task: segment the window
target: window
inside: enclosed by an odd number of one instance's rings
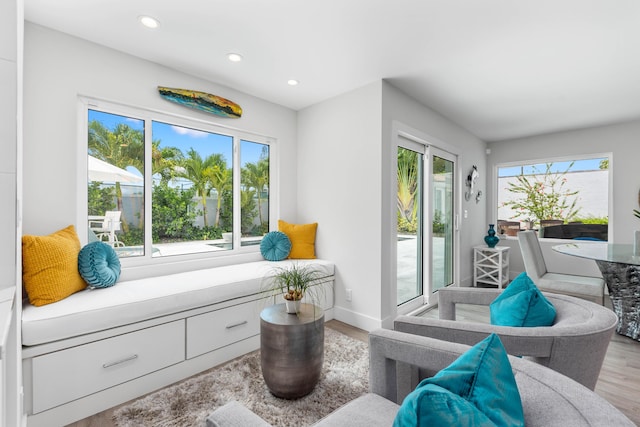
[[[251,136],[207,123],[104,104],[97,107],[92,103],[87,108],[88,185],[87,189],[89,240],[102,240],[113,246],[120,258],[161,257],[195,254],[216,255],[236,252],[247,246],[257,250],[263,235],[269,231],[270,222],[271,144],[265,137]]]
[[[539,237],[574,239],[608,240],[609,196],[609,155],[571,160],[554,160],[498,166],[498,191],[497,228],[499,233],[514,236],[520,229],[534,229],[539,231]]]

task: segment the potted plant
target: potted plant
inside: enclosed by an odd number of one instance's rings
[[[321,283],[325,277],[323,273],[312,266],[302,264],[294,263],[287,266],[280,267],[276,267],[272,273],[265,277],[265,283],[264,290],[274,296],[283,295],[287,313],[294,314],[299,312],[301,300],[305,295],[310,302],[315,305],[318,299],[318,293],[324,289],[320,286],[313,286]]]

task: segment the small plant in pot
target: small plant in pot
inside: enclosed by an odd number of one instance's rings
[[[325,276],[322,272],[309,265],[303,265],[295,263],[290,265],[275,268],[273,274],[268,275],[265,279],[264,290],[274,296],[283,295],[287,313],[294,314],[298,313],[300,308],[301,299],[305,296],[315,306],[319,295],[323,288],[320,286],[313,286],[320,283],[324,280]]]

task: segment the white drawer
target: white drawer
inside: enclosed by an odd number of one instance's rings
[[[260,334],[259,314],[262,309],[270,303],[264,299],[234,306],[187,318],[187,348],[186,357],[189,359],[239,341]]]
[[[33,358],[33,414],[39,412],[141,376],[184,360],[185,336],[184,319],[64,350]]]

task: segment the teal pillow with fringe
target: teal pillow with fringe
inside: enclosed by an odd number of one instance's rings
[[[266,234],[263,238],[260,245],[261,253],[266,260],[273,261],[280,261],[286,259],[291,252],[292,244],[288,236],[284,232],[278,231],[273,231]]]
[[[95,288],[104,288],[112,286],[116,283],[120,276],[121,270],[121,265],[117,254],[113,248],[106,243],[97,241],[87,244],[81,250],[78,256],[78,269],[81,276],[90,287]]]

